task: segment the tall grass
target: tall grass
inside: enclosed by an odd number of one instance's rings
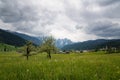
[[[75,53],[69,54],[52,54],[52,58],[51,60],[46,58],[46,54],[42,54],[31,56],[27,62],[26,57],[23,56],[14,52],[10,52],[8,53],[0,53],[0,80],[120,80],[120,54],[104,54],[100,53],[98,54],[94,53],[80,54],[73,54]]]

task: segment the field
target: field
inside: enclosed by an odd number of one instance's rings
[[[5,52],[7,53],[0,52],[0,80],[120,80],[120,54],[105,54],[101,52],[93,53],[73,54],[75,53],[67,54],[52,54],[52,59],[47,59],[45,53],[36,55],[30,56],[28,61],[27,61],[25,56],[22,56],[22,55],[15,52]]]

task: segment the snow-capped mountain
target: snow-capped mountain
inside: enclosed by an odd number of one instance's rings
[[[60,49],[61,48],[66,45],[72,44],[73,42],[69,39],[66,38],[62,39],[55,39],[55,43],[56,47]],[[41,41],[45,41],[43,40],[47,37],[42,36],[44,37],[39,37],[37,38]]]
[[[57,47],[60,48],[61,48],[66,45],[68,45],[74,43],[70,40],[66,38],[62,39],[56,39],[56,43],[55,41]]]
[[[24,34],[24,33],[13,32],[7,31],[22,38],[26,40],[30,40],[31,41],[35,44],[38,45],[42,44],[42,43],[46,37],[45,36],[37,37],[32,36]],[[56,47],[61,48],[66,45],[68,45],[74,43],[70,40],[66,38],[62,39],[56,39],[55,42]]]

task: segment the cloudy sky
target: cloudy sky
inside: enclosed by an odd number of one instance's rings
[[[1,29],[5,29],[13,31],[23,32],[24,33],[36,36],[47,36],[51,35],[55,37],[56,38],[67,38],[72,40],[73,41],[83,41],[93,39],[97,39],[104,38],[109,39],[116,38],[120,38],[120,0],[0,0],[0,27]]]

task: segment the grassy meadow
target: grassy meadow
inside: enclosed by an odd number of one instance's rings
[[[25,56],[22,56],[22,54],[19,54],[15,52],[0,52],[0,80],[120,80],[120,54],[104,54],[103,52],[91,53],[81,53],[77,54],[73,53],[69,54],[52,54],[52,58],[50,59],[47,58],[45,53],[42,54],[40,53],[37,55],[30,56],[28,61],[27,61]]]

